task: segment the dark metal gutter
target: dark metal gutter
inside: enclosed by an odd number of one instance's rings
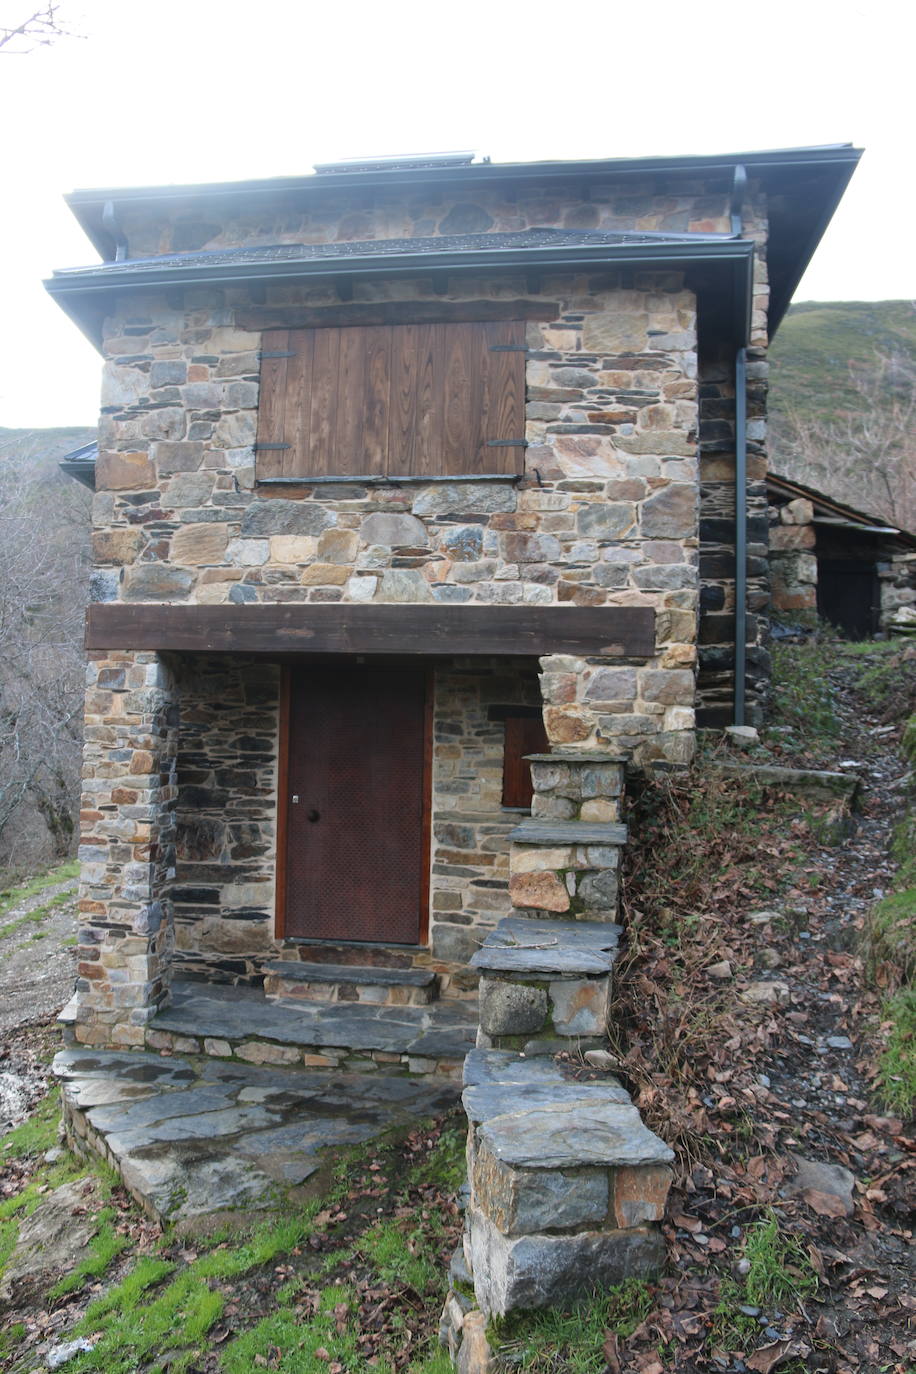
[[[747,646],[747,391],[746,347],[737,349],[735,365],[735,435],[736,439],[735,506],[735,658],[734,681],[734,724],[745,725]]]
[[[322,277],[343,280],[450,273],[523,271],[606,270],[615,266],[670,267],[713,267],[725,271],[733,291],[733,327],[736,340],[747,340],[750,320],[754,243],[723,238],[658,244],[510,248],[460,252],[389,255],[230,264],[156,265],[156,260],[60,271],[44,283],[46,288],[94,343],[99,344],[102,318],[111,311],[111,297],[121,293],[206,284],[246,285]]]

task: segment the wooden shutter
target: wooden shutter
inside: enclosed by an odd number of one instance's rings
[[[521,472],[523,467],[524,409],[524,323],[511,321],[273,330],[264,332],[258,436],[258,477],[262,482],[284,478],[387,476],[417,477]]]
[[[509,716],[505,721],[502,806],[517,808],[530,808],[533,795],[530,764],[526,760],[525,755],[549,752],[549,745],[541,715]]]

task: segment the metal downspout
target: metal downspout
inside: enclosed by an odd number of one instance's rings
[[[735,662],[734,695],[734,723],[742,726],[745,722],[747,647],[747,389],[746,350],[743,346],[736,351],[735,370],[735,426],[736,448],[735,541]]]

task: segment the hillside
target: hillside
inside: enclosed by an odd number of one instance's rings
[[[848,371],[850,362],[867,367],[876,352],[885,355],[905,354],[916,364],[916,305],[907,301],[876,302],[807,302],[792,305],[770,349],[771,381],[770,401],[774,418],[781,419],[796,410],[808,418],[831,418],[836,409],[855,406],[857,395],[849,383]]]
[[[74,426],[42,429],[17,429],[0,427],[0,454],[10,458],[25,457],[42,465],[55,462],[66,454],[94,440],[96,435],[95,428]]]
[[[781,474],[807,483],[851,505],[888,518],[911,529],[916,525],[916,451],[914,445],[916,378],[916,304],[906,301],[876,302],[811,302],[792,305],[770,350],[770,467]]]

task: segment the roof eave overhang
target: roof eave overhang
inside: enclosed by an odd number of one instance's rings
[[[621,267],[683,270],[689,274],[691,268],[712,269],[731,295],[730,314],[736,347],[748,342],[752,302],[754,243],[747,239],[702,240],[697,242],[607,246],[511,248],[461,252],[407,254],[257,263],[177,264],[158,265],[148,259],[134,266],[121,264],[109,272],[104,268],[58,272],[45,282],[46,289],[97,347],[101,342],[103,320],[123,294],[206,285],[262,284],[321,278],[344,281],[444,274],[527,272],[604,271]]]
[[[527,182],[589,180],[650,175],[670,177],[731,176],[736,165],[743,165],[758,176],[769,178],[782,172],[836,166],[842,178],[842,169],[847,167],[844,188],[862,153],[847,143],[801,148],[702,155],[505,163],[476,163],[454,167],[414,169],[381,169],[203,184],[79,189],[66,196],[67,204],[104,259],[114,256],[113,240],[102,222],[105,204],[112,201],[117,207],[156,207],[211,204],[250,204],[278,198],[305,198],[355,190],[395,190],[451,186],[517,185]]]

